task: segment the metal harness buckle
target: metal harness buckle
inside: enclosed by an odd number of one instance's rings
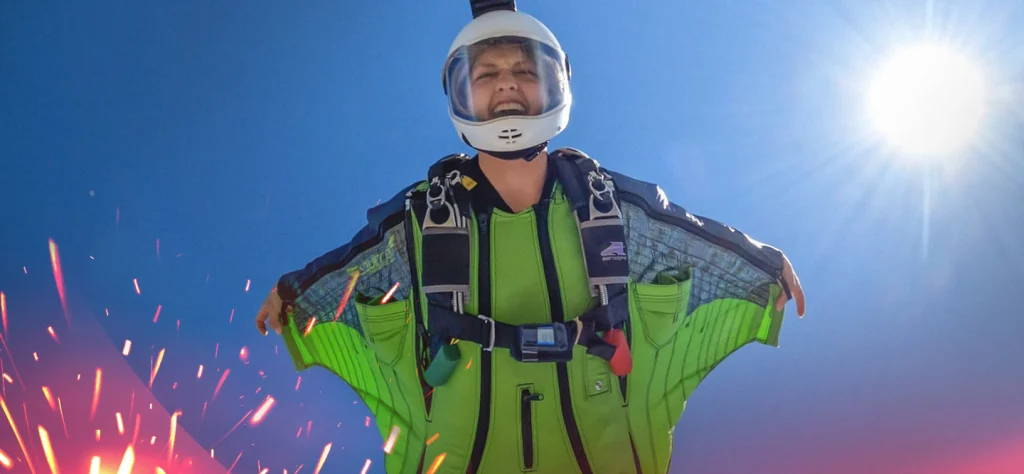
[[[484,348],[482,344],[482,349],[486,351],[492,351],[495,345],[496,335],[496,328],[494,320],[492,318],[482,315],[477,315],[477,318],[483,320],[489,324],[490,328],[490,335],[489,344]]]

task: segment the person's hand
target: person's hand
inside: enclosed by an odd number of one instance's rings
[[[797,308],[797,316],[803,317],[805,310],[805,297],[798,277],[793,269],[788,257],[783,255],[784,262],[782,275],[782,279],[795,300]],[[776,310],[782,310],[785,306],[788,300],[788,295],[784,291],[778,298],[775,304]],[[780,280],[780,284],[784,283]]]
[[[282,300],[276,291],[276,287],[272,289],[262,305],[257,315],[255,320],[257,328],[262,335],[267,335],[267,321],[269,320],[270,327],[277,333],[281,335],[282,327],[281,315],[282,304]]]

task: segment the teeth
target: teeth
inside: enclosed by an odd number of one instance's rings
[[[498,105],[494,110],[494,112],[516,111],[517,112],[525,112],[525,107],[517,103],[513,102],[507,102]]]

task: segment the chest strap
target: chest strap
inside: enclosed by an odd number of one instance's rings
[[[470,197],[463,187],[457,166],[469,157],[451,154],[431,167],[428,176],[427,206],[422,226],[423,290],[427,297],[427,318],[432,360],[424,376],[433,387],[445,383],[459,357],[456,340],[472,341],[489,351],[496,347],[507,348],[516,360],[524,362],[566,362],[572,359],[572,346],[579,344],[586,347],[588,353],[609,361],[613,372],[622,377],[632,369],[629,348],[621,331],[629,316],[627,286],[629,271],[623,222],[610,175],[601,171],[595,161],[575,149],[560,149],[551,153],[555,171],[576,217],[591,294],[599,299],[598,305],[577,318],[566,322],[514,325],[499,322],[486,315],[464,315],[464,301],[470,290]]]

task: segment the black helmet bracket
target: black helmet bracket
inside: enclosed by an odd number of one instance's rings
[[[497,10],[517,11],[516,7],[515,0],[470,0],[470,4],[472,11],[473,18],[476,18],[486,13]]]

